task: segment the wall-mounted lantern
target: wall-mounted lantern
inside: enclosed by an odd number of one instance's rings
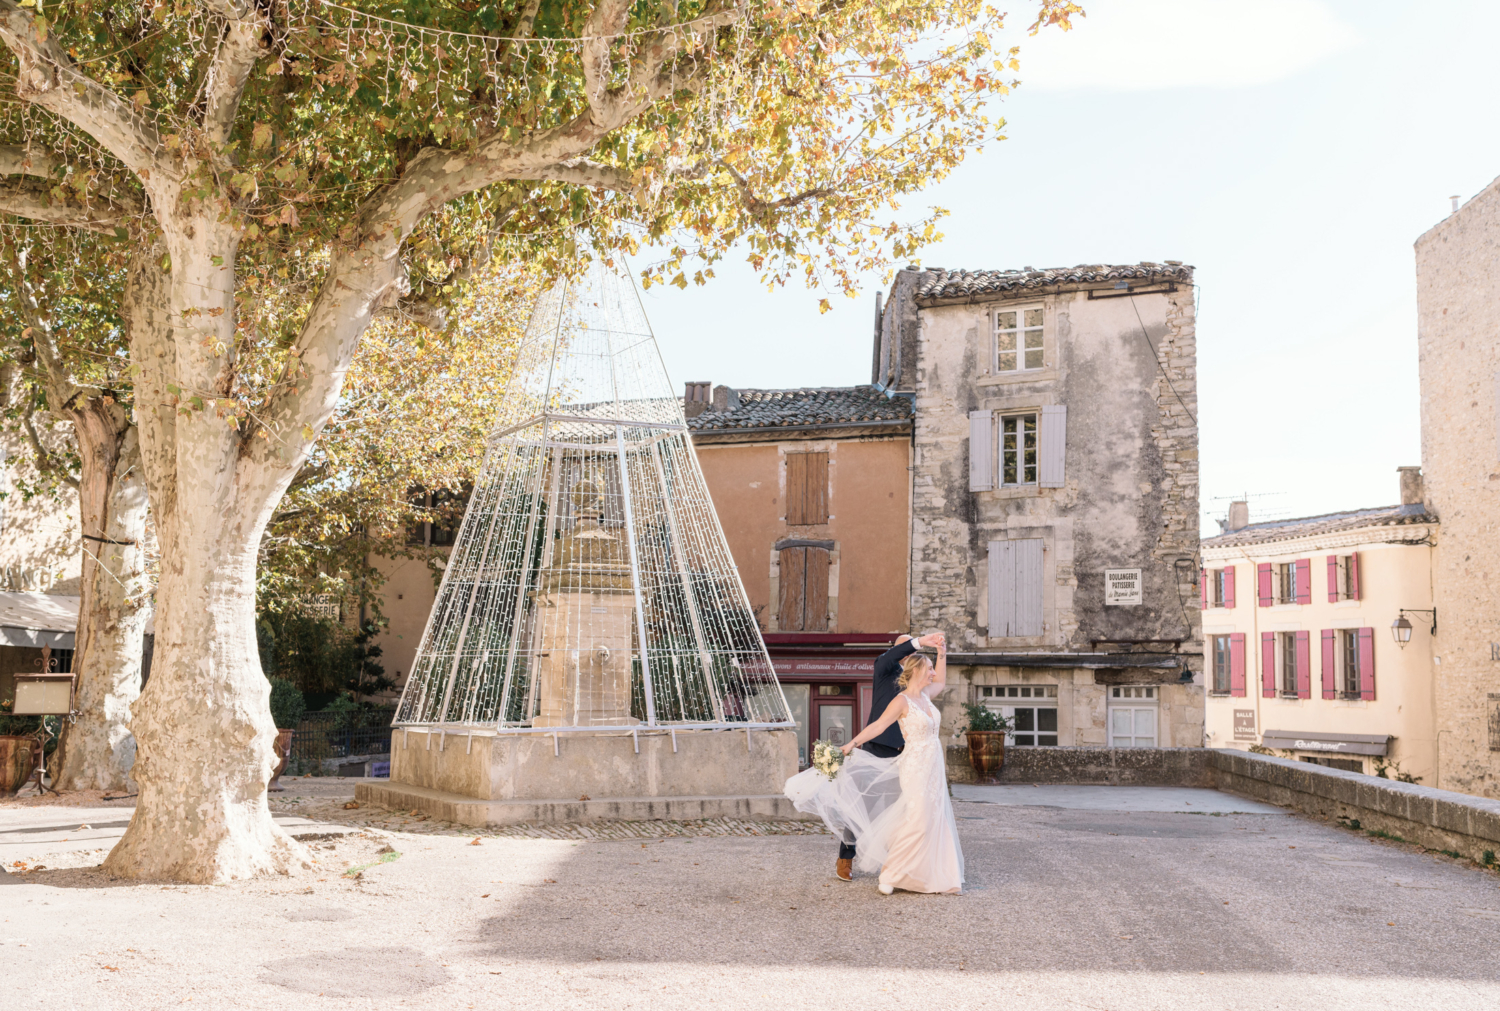
[[[1431,616],[1431,623],[1430,634],[1435,636],[1437,629],[1437,610],[1434,608],[1429,610],[1423,609],[1399,609],[1398,617],[1391,625],[1393,637],[1399,647],[1404,648],[1411,638],[1413,629],[1413,625],[1405,616],[1410,613],[1417,613]]]

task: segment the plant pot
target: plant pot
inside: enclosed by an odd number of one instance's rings
[[[279,784],[279,778],[286,768],[289,760],[290,751],[295,733],[294,729],[278,729],[275,747],[279,760],[274,772],[273,777],[268,786],[268,791],[279,791],[283,789]]]
[[[968,731],[966,734],[970,759],[975,772],[982,777],[997,776],[1003,765],[1005,740],[1005,731]]]
[[[18,736],[6,735],[0,737],[0,796],[14,796],[31,776],[41,753],[41,743],[38,737],[33,735]]]

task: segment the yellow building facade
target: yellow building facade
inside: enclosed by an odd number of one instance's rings
[[[1433,670],[1432,556],[1439,525],[1420,505],[1420,479],[1412,467],[1403,469],[1404,505],[1240,526],[1202,542],[1203,619],[1207,689],[1205,732],[1208,747],[1265,748],[1283,756],[1367,774],[1406,777],[1434,786],[1439,780]],[[1392,629],[1403,616],[1410,629]]]

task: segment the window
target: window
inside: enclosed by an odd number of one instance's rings
[[[1374,628],[1326,629],[1322,631],[1322,698],[1327,699],[1360,699],[1371,700],[1375,699]]]
[[[1346,555],[1327,555],[1328,595],[1329,602],[1337,602],[1345,600],[1359,600],[1361,596],[1359,554]]]
[[[435,546],[452,546],[455,542],[467,503],[468,491],[459,492],[441,489],[431,493],[431,504],[434,519],[431,525],[430,545]]]
[[[996,371],[1001,373],[1040,369],[1044,366],[1043,339],[1043,309],[1037,307],[997,311],[993,314],[996,355]]]
[[[1339,630],[1339,653],[1341,660],[1341,666],[1339,684],[1339,693],[1342,698],[1359,698],[1361,694],[1360,679],[1359,637],[1356,630]]]
[[[993,637],[1030,637],[1043,635],[1043,541],[1039,538],[996,541],[989,542],[988,571],[988,636]]]
[[[1003,417],[1000,421],[1000,446],[1001,486],[1011,486],[1037,483],[1037,454],[1038,442],[1037,417],[1033,414]]]
[[[1226,634],[1212,636],[1213,676],[1213,692],[1217,694],[1228,694],[1231,690],[1231,675],[1232,665],[1230,636]]]
[[[1310,559],[1300,559],[1283,563],[1260,563],[1257,567],[1257,592],[1259,605],[1266,608],[1275,604],[1311,604]]]
[[[1018,746],[1057,746],[1058,740],[1057,686],[1053,685],[1000,685],[979,687],[981,704],[1012,720],[1012,728],[1007,738],[1007,744]]]
[[[1201,574],[1202,582],[1202,599],[1204,608],[1233,608],[1235,597],[1234,575],[1235,571],[1233,565],[1220,569],[1204,569]]]
[[[1277,566],[1278,584],[1277,603],[1296,603],[1298,598],[1297,567],[1295,562],[1282,563]]]
[[[1280,690],[1283,696],[1296,697],[1298,693],[1295,633],[1289,632],[1277,633],[1277,644]]]
[[[1113,686],[1110,691],[1108,702],[1109,743],[1111,747],[1155,747],[1157,743],[1157,713],[1158,691],[1155,686]]]
[[[812,453],[786,453],[786,523],[793,526],[826,524],[829,520],[827,487],[828,483],[828,452]]]
[[[827,625],[830,555],[828,547],[804,543],[783,544],[779,552],[779,582],[778,631],[826,631]]]

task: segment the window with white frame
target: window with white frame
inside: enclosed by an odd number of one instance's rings
[[[1359,600],[1361,596],[1359,554],[1328,556],[1329,601]]]
[[[1231,692],[1232,686],[1231,680],[1232,670],[1231,636],[1227,634],[1212,635],[1213,661],[1213,694],[1227,694]]]
[[[1037,483],[1037,454],[1038,440],[1037,417],[1034,413],[1025,415],[1003,416],[999,419],[1000,435],[1001,486],[1029,485]]]
[[[1299,693],[1297,663],[1296,632],[1281,632],[1276,634],[1277,666],[1280,693],[1285,697],[1297,697]]]
[[[1276,598],[1278,603],[1287,604],[1296,604],[1299,598],[1298,573],[1298,566],[1296,562],[1279,563],[1276,568],[1277,580],[1277,591]]]
[[[993,314],[996,355],[996,372],[1003,373],[1040,369],[1044,366],[1043,325],[1043,309],[1039,307],[999,310]]]
[[[1057,685],[999,685],[978,687],[982,705],[1011,720],[1012,728],[1007,738],[1007,744],[1018,746],[1057,746],[1058,740]]]
[[[1109,743],[1111,747],[1157,747],[1158,689],[1154,686],[1113,686],[1108,697],[1108,719]]]
[[[1338,688],[1340,699],[1358,699],[1362,697],[1360,678],[1360,646],[1358,629],[1342,629],[1337,631],[1339,666]]]

